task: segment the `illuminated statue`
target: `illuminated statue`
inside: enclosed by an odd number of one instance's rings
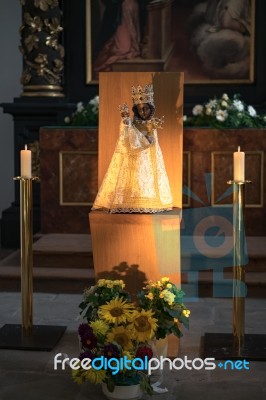
[[[132,87],[133,110],[134,116],[131,121],[128,106],[125,104],[119,107],[122,119],[120,126],[120,133],[112,159],[97,196],[92,209],[103,209],[112,213],[155,213],[173,209],[172,196],[161,150],[158,142],[157,133],[157,128],[162,128],[163,118],[159,119],[154,116],[155,109],[153,97],[153,85],[147,85],[143,87]]]

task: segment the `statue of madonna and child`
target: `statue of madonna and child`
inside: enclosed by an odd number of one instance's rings
[[[162,128],[163,118],[155,118],[154,92],[152,84],[148,84],[143,87],[132,87],[133,113],[133,119],[131,119],[127,104],[120,105],[121,120],[119,136],[114,153],[92,208],[92,210],[104,210],[111,213],[155,213],[165,211],[172,210],[173,206],[172,196],[161,149],[158,142],[157,129]]]

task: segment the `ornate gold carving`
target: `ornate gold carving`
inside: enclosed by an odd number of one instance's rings
[[[50,8],[49,7],[53,8],[58,6],[58,0],[34,0],[34,5],[36,8],[40,8],[42,11],[46,11]]]
[[[35,35],[32,34],[32,35],[27,36],[24,41],[24,43],[28,52],[31,52],[34,48],[37,49],[38,49],[39,38]]]
[[[44,23],[47,28],[49,28],[51,35],[56,35],[62,31],[64,29],[60,26],[60,22],[57,17],[50,19],[52,20],[46,19],[44,21]]]
[[[34,0],[35,12],[31,2],[24,1],[20,1],[23,6],[23,22],[20,28],[21,38],[21,45],[19,49],[23,55],[24,61],[24,69],[21,78],[21,83],[24,85],[32,84],[32,86],[45,85],[47,89],[51,85],[60,85],[62,78],[62,73],[64,66],[63,60],[64,56],[64,48],[59,42],[59,36],[63,29],[60,23],[62,13],[58,5],[58,0]],[[48,96],[48,91],[36,93],[36,96]],[[55,92],[50,96],[62,96],[62,93],[59,94]],[[34,94],[28,94],[24,91],[21,95],[32,96]]]
[[[31,17],[29,13],[25,13],[24,15],[24,19],[25,23],[29,26],[32,32],[39,32],[42,30],[43,24],[40,17],[39,16]],[[24,27],[24,26],[25,25],[21,26]]]

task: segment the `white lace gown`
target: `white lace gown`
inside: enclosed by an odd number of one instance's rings
[[[151,145],[142,132],[139,131],[134,124],[130,121],[129,125],[125,125],[121,122],[120,129],[120,133],[113,156],[94,203],[92,210],[103,209],[112,213],[154,213],[167,210],[173,209],[172,196],[161,150],[158,142],[157,131],[154,129],[154,141]]]

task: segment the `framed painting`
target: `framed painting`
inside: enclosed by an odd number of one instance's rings
[[[181,71],[185,73],[185,83],[197,84],[224,83],[254,83],[255,0],[86,0],[86,84],[98,83],[99,72],[105,71],[128,72],[167,71],[172,72]]]

